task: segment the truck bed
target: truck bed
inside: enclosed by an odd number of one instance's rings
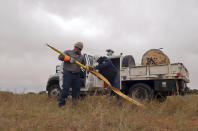
[[[178,79],[183,80],[187,83],[191,82],[190,81],[189,77],[189,73],[188,71],[182,63],[172,63],[174,64],[164,65],[146,66],[127,67],[123,67],[120,71],[121,80],[123,81],[134,80],[149,80],[166,79]]]

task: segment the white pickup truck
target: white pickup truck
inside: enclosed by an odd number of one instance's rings
[[[127,95],[138,101],[146,100],[150,101],[153,97],[163,102],[168,96],[173,95],[185,95],[186,83],[190,83],[188,70],[186,69],[182,63],[177,63],[165,65],[142,66],[136,66],[133,57],[130,55],[125,56],[121,55],[118,56],[111,56],[109,57],[120,73],[120,77],[121,79],[120,83],[122,92]],[[81,94],[92,93],[96,91],[102,91],[105,86],[104,82],[99,79],[92,74],[82,69],[81,74]],[[62,83],[62,66],[56,66],[60,69],[57,69],[57,73],[49,78],[46,89],[48,92],[49,97],[57,96],[59,94]],[[89,55],[85,54],[86,64],[93,66],[93,57]]]

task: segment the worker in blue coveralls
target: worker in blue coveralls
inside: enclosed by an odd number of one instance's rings
[[[113,64],[111,60],[104,56],[98,57],[100,56],[94,56],[95,63],[96,62],[98,62],[98,65],[94,68],[99,71],[99,73],[103,75],[111,84],[111,85],[119,90],[120,90],[120,74],[117,70],[115,66]],[[110,95],[113,95],[114,93],[115,92],[111,91]],[[120,100],[120,96],[116,94],[118,100],[119,98]]]
[[[65,99],[67,99],[70,86],[72,89],[72,101],[75,103],[76,100],[78,99],[80,91],[80,68],[76,63],[75,65],[75,60],[79,61],[80,63],[84,64],[85,62],[83,55],[82,56],[81,51],[83,48],[83,44],[82,42],[78,42],[74,44],[74,49],[72,50],[65,50],[67,51],[63,52],[69,56],[63,56],[61,53],[58,58],[58,59],[62,61],[64,61],[63,70],[64,70],[63,75],[63,89],[61,90],[59,103],[58,106],[61,107],[65,105],[66,103]]]

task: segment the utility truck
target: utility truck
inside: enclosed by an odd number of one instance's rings
[[[187,85],[190,81],[189,77],[189,73],[185,66],[181,63],[172,63],[162,64],[158,61],[159,64],[148,64],[154,62],[155,63],[157,58],[154,57],[155,60],[151,59],[147,59],[147,64],[145,65],[136,66],[133,56],[129,55],[125,56],[121,54],[117,56],[112,55],[108,57],[116,67],[120,74],[120,86],[123,93],[140,102],[143,101],[149,101],[154,98],[160,101],[166,100],[167,96],[176,95],[184,95],[186,90]],[[80,79],[81,77],[81,85],[80,94],[83,95],[87,94],[91,94],[102,91],[106,88],[104,82],[92,74],[81,68]],[[62,82],[63,64],[56,66],[56,74],[49,77],[46,88],[49,97],[54,97],[58,96],[62,87]],[[94,66],[93,56],[84,54],[86,60],[86,64],[90,66]]]

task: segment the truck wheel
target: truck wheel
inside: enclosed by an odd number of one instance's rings
[[[139,102],[141,102],[145,101],[150,102],[151,99],[153,95],[153,91],[150,87],[150,86],[147,85],[142,83],[140,83],[133,85],[129,90],[128,95],[135,100]]]
[[[132,55],[127,55],[125,56],[124,57],[122,63],[122,67],[135,67],[135,61]]]
[[[155,99],[159,102],[164,102],[167,98],[167,96],[165,95],[160,94],[162,93],[157,93],[159,94],[155,95]]]
[[[179,91],[180,95],[185,96],[186,95],[186,91],[187,87],[186,84],[183,80],[179,80],[178,82],[179,86]]]
[[[49,97],[51,98],[58,97],[60,93],[60,88],[58,84],[54,84],[49,87],[48,96]]]

